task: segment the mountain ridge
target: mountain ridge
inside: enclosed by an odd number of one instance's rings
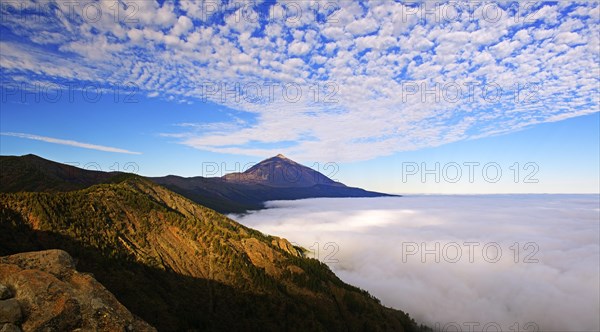
[[[249,210],[256,210],[264,208],[264,202],[272,200],[288,200],[323,197],[375,197],[396,196],[347,186],[331,179],[321,173],[280,155],[263,160],[242,173],[232,173],[219,177],[183,177],[175,175],[169,175],[162,177],[147,177],[148,179],[200,204],[222,213],[243,213]],[[93,185],[112,182],[131,173],[88,170],[52,161],[32,154],[21,156],[0,156],[0,192],[38,191],[53,192],[61,192],[84,189]]]
[[[30,191],[67,191],[81,189],[88,187],[92,185],[109,181],[112,177],[117,176],[120,172],[105,172],[93,170],[88,170],[70,165],[49,160],[33,154],[28,154],[21,156],[0,156],[0,192],[7,192]]]

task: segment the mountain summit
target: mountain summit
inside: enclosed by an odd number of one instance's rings
[[[345,186],[310,168],[297,163],[281,154],[276,156],[269,158],[258,163],[243,173],[232,173],[221,177],[230,182],[238,183],[259,184],[272,187],[288,188],[299,187],[311,187],[317,185]]]
[[[211,178],[199,177],[186,178],[174,176],[152,178],[152,180],[198,203],[209,207],[223,213],[237,213],[264,208],[264,202],[275,200],[289,200],[325,197],[378,197],[391,195],[346,186],[309,167],[300,164],[279,153],[278,155],[261,161],[244,172],[231,173],[220,177]],[[334,164],[325,164],[321,167],[326,170],[333,169]]]

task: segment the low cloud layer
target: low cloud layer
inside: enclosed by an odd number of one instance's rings
[[[600,331],[600,322],[597,314],[600,310],[599,268],[600,256],[600,197],[596,195],[490,195],[486,196],[418,196],[394,198],[336,199],[316,199],[268,202],[269,209],[233,217],[241,223],[266,233],[281,236],[312,250],[312,255],[327,263],[344,281],[367,290],[381,300],[383,304],[407,311],[416,319],[442,331],[518,331]]]

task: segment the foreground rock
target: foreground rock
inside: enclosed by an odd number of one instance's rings
[[[23,253],[0,258],[0,290],[4,297],[15,296],[0,301],[0,331],[71,331],[77,329],[97,331],[156,331],[153,327],[131,314],[115,297],[90,275],[76,271],[72,258],[63,250],[48,250],[46,251]]]
[[[13,297],[12,294],[12,293],[8,287],[4,285],[0,284],[0,300],[5,300]]]
[[[0,323],[19,323],[22,318],[22,314],[20,306],[16,299],[8,299],[0,301]]]

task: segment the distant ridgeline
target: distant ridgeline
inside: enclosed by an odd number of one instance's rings
[[[151,180],[172,190],[198,203],[214,209],[222,213],[240,212],[264,208],[263,202],[274,200],[288,200],[323,197],[371,197],[392,196],[387,194],[367,191],[359,188],[348,187],[331,179],[319,172],[295,162],[282,155],[277,155],[255,165],[242,173],[233,173],[218,177],[194,177],[186,178],[175,176],[171,176],[151,178]]]
[[[0,256],[22,252],[50,249],[64,249],[76,259],[79,271],[90,272],[132,312],[160,330],[258,331],[427,331],[403,312],[382,306],[378,300],[365,291],[344,283],[322,262],[304,257],[304,249],[293,245],[285,239],[266,235],[241,225],[221,214],[202,205],[202,196],[218,192],[219,184],[227,184],[230,192],[237,188],[252,188],[270,198],[265,188],[290,189],[280,182],[270,187],[262,182],[259,170],[268,163],[286,163],[307,172],[303,167],[279,156],[262,162],[234,179],[230,175],[222,178],[208,179],[167,177],[153,180],[177,179],[182,183],[206,183],[206,191],[190,200],[146,178],[131,174],[87,171],[28,155],[21,157],[0,157]],[[304,187],[333,194],[381,195],[343,186],[333,181],[314,185],[304,180]],[[248,198],[252,192],[235,193]],[[248,203],[237,203],[229,207],[241,207]],[[197,189],[189,185],[184,190]]]
[[[290,160],[282,155],[278,155],[260,162],[243,173],[233,173],[220,177],[191,177],[187,178],[171,175],[163,177],[147,178],[193,201],[222,213],[240,213],[263,208],[266,201],[324,197],[378,197],[391,195],[368,191],[358,188],[348,187],[331,179],[319,172]],[[2,164],[2,173],[0,177],[1,191],[6,192],[31,191],[67,191],[86,188],[92,185],[117,181],[131,175],[128,173],[92,171],[50,161],[34,155],[27,155],[22,157],[0,156]]]

